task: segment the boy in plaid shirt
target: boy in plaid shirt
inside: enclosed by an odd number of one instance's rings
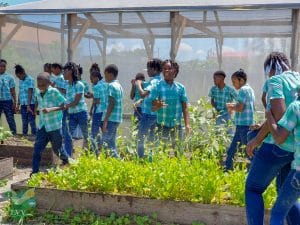
[[[111,151],[112,156],[117,158],[119,157],[116,146],[116,141],[117,129],[119,125],[122,121],[123,95],[123,91],[122,87],[117,79],[118,73],[118,69],[116,65],[112,64],[106,67],[104,72],[105,76],[105,79],[108,84],[108,106],[104,114],[102,132],[103,130],[103,140],[107,145],[107,146]]]
[[[0,59],[0,117],[3,111],[4,113],[11,132],[15,135],[16,133],[16,125],[14,117],[14,115],[16,108],[16,97],[15,86],[15,82],[13,78],[10,74],[6,73],[6,67],[7,63],[5,59]]]
[[[50,76],[49,74],[44,72],[38,75],[37,80],[37,84],[38,88],[36,92],[37,105],[39,110],[39,127],[36,136],[36,140],[34,145],[34,149],[32,167],[32,174],[39,172],[39,168],[41,157],[41,155],[49,141],[51,142],[52,148],[55,154],[62,160],[63,164],[68,164],[69,160],[67,154],[62,146],[62,137],[61,133],[62,123],[62,110],[64,109],[65,99],[63,95],[55,88],[51,87]]]
[[[23,135],[27,135],[28,131],[28,125],[29,123],[31,127],[31,131],[32,135],[36,135],[36,131],[35,112],[34,114],[35,106],[35,82],[33,78],[31,76],[27,75],[24,69],[21,65],[16,65],[15,68],[15,73],[16,75],[19,79],[19,89],[18,104],[18,108],[21,107],[22,127],[22,131]]]

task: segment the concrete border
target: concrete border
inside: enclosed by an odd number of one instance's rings
[[[48,211],[60,213],[69,208],[73,208],[75,212],[81,212],[86,209],[88,209],[100,215],[107,216],[114,212],[120,215],[130,214],[135,215],[151,215],[157,212],[158,220],[164,223],[191,224],[196,221],[205,223],[207,225],[246,225],[245,208],[226,205],[212,205],[179,201],[161,200],[124,195],[115,195],[99,193],[85,192],[53,189],[49,188],[35,188],[35,192],[37,204],[37,210],[42,213]],[[12,185],[12,190],[18,190],[29,187],[26,184],[26,180]],[[268,220],[268,212],[266,212],[266,225]]]

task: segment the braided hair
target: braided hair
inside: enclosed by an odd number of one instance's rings
[[[98,64],[97,63],[93,63],[90,68],[89,70],[90,74],[94,71],[96,71],[100,72],[100,69]]]
[[[152,58],[154,59],[150,59],[147,63],[147,68],[152,68],[159,73],[163,72],[162,71],[162,60],[161,60],[157,58]]]
[[[79,72],[78,69],[78,65],[77,65],[73,62],[68,62],[64,65],[63,69],[65,70],[69,70],[73,73],[71,73],[73,82],[74,85],[78,80],[78,76]]]
[[[25,74],[25,70],[21,65],[17,64],[16,64],[14,68],[15,68],[15,74]]]
[[[280,52],[271,52],[267,57],[264,63],[264,67],[266,75],[267,74],[269,74],[271,70],[273,70],[275,71],[275,75],[278,75],[290,69],[290,66],[289,61],[287,57],[284,53]]]

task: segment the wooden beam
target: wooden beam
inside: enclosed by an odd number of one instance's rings
[[[65,62],[65,39],[64,35],[65,33],[64,29],[65,21],[65,16],[63,13],[61,16],[61,64],[64,64]]]
[[[90,25],[90,20],[86,20],[84,24],[83,24],[81,28],[77,33],[73,41],[72,42],[72,48],[75,50],[77,47],[79,43],[88,29]]]
[[[7,36],[5,39],[5,40],[2,41],[0,45],[0,50],[4,50],[3,49],[11,39],[17,32],[22,26],[23,25],[22,21],[19,21],[9,34]]]
[[[87,14],[83,14],[91,21],[90,27],[92,24],[96,24],[98,23],[96,19],[94,18],[92,14],[86,13]],[[106,36],[107,36],[107,32],[103,29],[99,28],[101,27],[96,26],[95,29],[97,29],[97,30],[103,37]]]
[[[154,39],[143,39],[144,44],[145,48],[148,58],[149,59],[153,58],[154,48]]]
[[[73,25],[75,21],[74,21],[77,16],[76,14],[67,14],[67,19],[68,31],[67,29],[68,33],[68,47],[67,51],[68,55],[68,60],[69,62],[73,60],[73,53],[74,55],[73,48],[73,43],[72,45],[73,39]]]
[[[180,44],[183,34],[186,23],[186,18],[182,16],[179,15],[179,12],[172,12],[170,13],[171,27],[171,44],[170,57],[173,61],[176,58]]]
[[[137,14],[147,30],[148,30],[148,32],[151,37],[152,39],[153,37],[153,33],[151,29],[148,25],[144,17],[141,12],[137,12]]]
[[[291,62],[291,66],[293,70],[297,70],[298,63],[298,59],[299,53],[298,55],[299,49],[299,9],[293,9],[292,12],[292,28],[291,47],[290,54]]]
[[[102,70],[103,72],[106,65],[106,54],[107,50],[106,52],[107,48],[107,38],[104,38],[103,41],[103,54],[102,56],[103,70]]]

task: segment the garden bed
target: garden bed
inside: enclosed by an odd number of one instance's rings
[[[13,159],[12,157],[6,158],[1,158],[0,156],[0,179],[12,179],[13,175]]]
[[[89,192],[73,191],[65,190],[61,190],[50,188],[35,188],[35,194],[37,205],[37,210],[41,213],[49,211],[61,213],[71,207],[75,212],[81,212],[87,209],[103,216],[107,216],[114,212],[118,215],[124,215],[128,214],[133,215],[146,215],[150,216],[157,212],[157,218],[158,220],[168,224],[172,223],[181,224],[191,224],[194,222],[201,222],[207,225],[239,225],[246,224],[245,208],[226,205],[213,205],[180,201],[162,200],[138,197],[127,195],[117,195]],[[17,190],[29,188],[26,184],[26,180],[12,185],[12,189],[17,191]],[[266,225],[267,223],[268,216],[266,216]]]

